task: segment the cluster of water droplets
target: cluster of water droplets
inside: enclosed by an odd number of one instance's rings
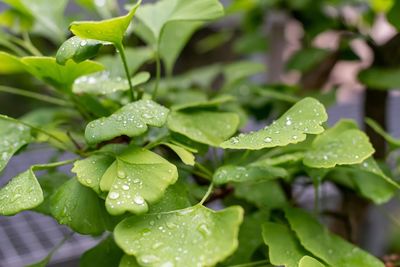
[[[31,139],[30,132],[29,128],[21,124],[14,123],[4,122],[0,120],[0,131],[2,137],[0,141],[0,171],[4,167],[7,162],[16,151],[24,145],[28,143]]]
[[[120,91],[124,91],[129,90],[129,84],[127,79],[120,77],[112,77],[109,71],[103,71],[88,75],[83,76],[75,80],[73,87],[73,91],[76,93],[85,93],[100,94],[104,95],[114,93]]]

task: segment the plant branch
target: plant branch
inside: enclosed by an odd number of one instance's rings
[[[210,196],[212,192],[214,187],[214,186],[212,182],[209,186],[209,187],[206,193],[202,199],[199,204],[201,205],[205,204],[204,203],[208,198]]]
[[[157,95],[160,81],[161,77],[161,61],[160,56],[158,50],[155,55],[156,67],[156,80],[154,89],[152,97],[155,99]]]
[[[31,92],[24,90],[7,86],[0,85],[0,92],[23,96],[29,98],[56,105],[66,107],[72,107],[72,105],[68,102],[64,100],[57,98],[37,93]]]
[[[132,85],[129,68],[124,48],[122,44],[117,44],[116,47],[117,49],[120,54],[121,60],[122,60],[125,72],[128,82],[130,90],[130,92],[131,100],[134,101],[136,100],[135,95],[134,89]]]

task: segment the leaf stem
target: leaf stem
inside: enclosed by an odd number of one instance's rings
[[[156,80],[154,89],[152,97],[155,99],[157,95],[160,81],[161,77],[161,61],[160,56],[158,50],[155,54],[156,68]]]
[[[75,159],[71,159],[63,161],[51,163],[46,164],[42,164],[34,165],[34,169],[40,170],[45,169],[53,168],[70,164],[80,159],[78,158],[73,158]]]
[[[56,105],[66,107],[72,107],[72,105],[68,102],[64,100],[57,98],[32,92],[27,91],[20,89],[7,86],[0,85],[0,92],[8,93],[16,95],[24,96],[25,97],[30,98],[44,102],[45,102]]]
[[[116,47],[120,54],[121,59],[123,63],[125,72],[128,82],[130,90],[130,92],[131,100],[133,101],[137,100],[135,98],[135,94],[134,89],[132,85],[129,68],[126,57],[125,50],[122,44],[116,44]]]
[[[65,142],[56,136],[51,133],[50,133],[43,129],[32,125],[23,121],[12,118],[4,115],[0,115],[0,119],[1,119],[19,124],[21,124],[34,130],[42,133],[53,139],[61,144],[65,150],[70,151],[71,151],[71,150]],[[72,152],[76,153],[76,151],[74,151]]]
[[[209,176],[209,179],[212,180],[213,174],[210,170],[208,170],[205,166],[200,163],[196,162],[195,164],[195,168],[196,167],[208,176]]]
[[[201,205],[203,205],[206,200],[208,199],[212,192],[214,187],[214,185],[212,182],[209,186],[209,187],[206,193],[202,199],[199,203]]]

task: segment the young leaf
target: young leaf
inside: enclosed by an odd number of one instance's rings
[[[91,61],[85,61],[80,63],[76,63],[72,61],[68,61],[65,66],[57,64],[55,58],[47,57],[22,57],[22,62],[27,65],[27,70],[33,75],[37,78],[53,86],[57,89],[63,90],[65,92],[70,92],[72,85],[77,78],[81,76],[87,75],[96,72],[101,71],[105,68],[101,64]]]
[[[327,115],[325,109],[322,104],[315,99],[311,98],[305,98],[296,104],[290,109],[280,118],[269,126],[268,126],[261,130],[254,132],[240,135],[222,143],[221,148],[240,149],[245,149],[256,150],[280,146],[284,146],[301,142],[306,139],[306,134],[321,134],[325,129],[320,125],[327,120]]]
[[[34,208],[41,204],[43,201],[43,193],[41,188],[32,169],[30,169],[20,174],[11,180],[7,185],[0,189],[0,215],[13,215],[20,212],[20,211],[27,210]]]
[[[22,64],[20,58],[17,57],[2,51],[0,51],[0,74],[3,75],[21,73],[25,72],[25,67],[23,63]]]
[[[140,135],[146,132],[148,128],[148,125],[158,127],[165,125],[169,111],[168,109],[150,100],[140,100],[126,105],[109,117],[96,120],[89,123],[86,128],[85,133],[85,137],[89,144],[93,144],[108,140],[122,135],[126,135],[132,137]]]
[[[116,228],[114,232],[117,244],[129,255],[134,255],[138,260],[139,264],[147,266],[173,266],[180,267],[203,266],[212,266],[221,261],[234,252],[238,244],[238,239],[239,225],[241,224],[243,216],[243,210],[239,207],[232,207],[216,212],[197,204],[196,206],[182,210],[172,212],[147,215],[139,218],[133,217],[123,220]]]
[[[184,163],[187,165],[194,166],[195,164],[195,158],[193,154],[184,148],[180,146],[169,143],[164,143],[162,144],[168,147],[176,153],[182,161]]]
[[[239,124],[239,118],[237,114],[229,112],[213,111],[198,109],[199,110],[179,111],[173,111],[168,118],[168,127],[173,131],[181,134],[197,142],[213,146],[217,146],[235,133]]]
[[[0,134],[1,138],[0,143],[0,172],[2,171],[12,156],[14,154],[22,147],[27,144],[32,140],[30,128],[16,122],[9,121],[2,118],[3,115],[0,115]]]
[[[129,148],[117,157],[116,161],[107,169],[102,178],[100,185],[102,191],[109,191],[106,201],[106,207],[109,213],[115,215],[123,214],[127,211],[137,214],[141,214],[147,212],[149,208],[149,204],[157,202],[161,198],[168,186],[173,184],[177,181],[178,175],[177,168],[166,160],[153,152],[140,148]]]
[[[283,265],[287,267],[298,267],[299,262],[303,256],[308,254],[306,250],[301,246],[295,235],[287,226],[276,223],[268,222],[263,224],[262,229],[262,235],[265,243],[269,249],[269,259],[271,263],[278,266]]]
[[[96,40],[86,39],[82,39],[76,36],[73,36],[63,43],[57,52],[56,57],[56,61],[58,64],[65,65],[66,62],[71,59],[77,63],[81,62],[96,56],[98,52],[102,45],[102,43]]]
[[[351,267],[355,266],[372,267],[384,267],[383,263],[373,256],[335,235],[331,233],[308,214],[304,211],[292,208],[287,208],[285,211],[285,215],[289,222],[292,229],[296,234],[302,246],[320,259],[324,260],[328,265],[332,266]]]
[[[313,142],[310,150],[306,152],[303,162],[306,165],[313,168],[331,168],[337,165],[348,165],[357,164],[362,162],[373,154],[374,150],[366,134],[359,130],[355,124],[351,121],[343,120],[333,127],[317,137]]]
[[[94,247],[86,251],[81,257],[79,263],[79,267],[94,267],[92,266],[101,267],[105,267],[118,266],[119,263],[123,255],[122,251],[115,243],[112,236],[108,236],[107,238],[103,240],[98,244]]]
[[[324,267],[326,266],[314,258],[309,256],[304,256],[299,262],[299,267]]]
[[[111,77],[109,71],[103,71],[90,75],[79,77],[75,82],[73,86],[73,92],[77,94],[81,94],[86,93],[96,95],[105,95],[113,93],[120,91],[125,91],[129,90],[129,84],[127,79],[119,77]],[[131,80],[132,87],[135,87],[145,83],[150,79],[150,74],[147,72],[140,72],[135,75]]]
[[[237,166],[229,165],[220,167],[214,174],[213,178],[213,182],[217,185],[225,184],[229,182],[234,182],[238,183],[251,181],[253,182],[257,182],[274,179],[287,177],[288,173],[285,169],[266,165],[264,166],[252,166],[251,164],[247,166]]]
[[[113,43],[117,47],[122,45],[123,38],[127,29],[130,24],[132,19],[141,3],[141,0],[139,0],[131,9],[125,16],[118,17],[106,20],[100,21],[81,21],[73,22],[70,27],[71,32],[75,35],[84,39],[92,39],[100,41]]]
[[[83,234],[97,235],[101,234],[106,230],[112,228],[112,219],[105,209],[103,201],[90,189],[81,185],[74,177],[68,181],[53,194],[50,201],[52,215],[58,222],[58,223],[67,225],[77,232]]]

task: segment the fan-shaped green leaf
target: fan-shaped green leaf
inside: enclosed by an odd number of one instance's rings
[[[20,174],[11,180],[7,185],[0,189],[0,215],[13,215],[21,211],[31,209],[36,207],[43,202],[43,193],[41,188],[32,169],[30,169],[25,172]]]
[[[199,109],[200,110],[188,111],[173,111],[168,118],[168,127],[173,131],[181,134],[197,142],[213,146],[217,146],[235,133],[239,124],[239,118],[237,114],[228,112],[207,111]]]
[[[297,103],[275,122],[261,130],[252,133],[242,134],[227,141],[221,144],[221,148],[240,149],[247,149],[256,150],[297,143],[304,141],[306,138],[306,134],[321,134],[325,129],[320,125],[327,120],[327,115],[325,109],[322,104],[315,99],[311,98],[305,98]]]
[[[112,138],[124,135],[131,137],[140,135],[147,131],[148,125],[158,127],[163,126],[166,122],[169,111],[168,109],[150,100],[140,100],[126,105],[109,117],[96,120],[89,123],[86,128],[85,132],[85,136],[88,143],[93,144],[112,139]]]
[[[238,183],[251,181],[254,182],[269,180],[286,177],[288,176],[288,172],[282,168],[265,165],[266,166],[255,166],[251,165],[245,166],[237,166],[229,165],[220,167],[214,174],[213,178],[213,182],[218,185],[223,184],[230,182],[234,182]]]
[[[116,161],[107,169],[102,178],[100,185],[101,191],[109,191],[106,202],[106,206],[109,213],[114,215],[118,215],[128,211],[138,214],[147,212],[149,208],[149,204],[157,202],[162,196],[168,186],[175,183],[178,177],[177,168],[166,160],[151,151],[139,148],[130,148],[117,157]]]
[[[0,114],[0,134],[1,138],[0,143],[0,172],[2,171],[12,156],[14,154],[22,147],[30,142],[32,138],[30,128],[27,127],[21,124],[17,123],[17,121],[13,122],[9,121],[7,118]]]
[[[72,228],[75,231],[82,234],[98,235],[104,232],[104,231],[112,228],[112,220],[105,209],[103,201],[90,189],[81,185],[74,177],[60,187],[52,196],[50,201],[51,207],[51,215],[61,224],[65,224]]]
[[[373,154],[374,150],[366,134],[359,130],[355,124],[351,121],[343,120],[332,128],[323,133],[314,140],[312,144],[312,148],[308,151],[306,153],[303,161],[305,165],[315,168],[331,168],[337,165],[346,165],[357,164],[362,162]]]
[[[48,174],[44,175],[41,176],[37,179],[43,191],[44,201],[37,207],[33,210],[47,215],[51,215],[50,206],[50,199],[52,194],[61,186],[66,182],[67,182],[70,177],[63,173],[57,172],[49,172]]]
[[[301,246],[295,235],[287,226],[276,223],[268,222],[263,224],[262,229],[262,235],[265,243],[269,249],[269,259],[271,263],[278,266],[283,265],[286,267],[298,267],[299,262],[303,256],[308,254],[306,250]]]
[[[230,102],[235,101],[234,97],[230,95],[221,95],[209,100],[203,100],[191,102],[188,102],[174,105],[171,109],[175,111],[179,111],[189,109],[199,108],[197,109],[204,108],[216,108],[226,103]]]
[[[58,89],[68,92],[70,91],[74,82],[78,77],[90,74],[96,72],[101,71],[105,68],[101,64],[91,61],[85,61],[80,63],[76,63],[72,61],[68,61],[64,66],[56,63],[55,58],[47,57],[26,57],[22,58],[22,62],[27,65],[27,70],[33,75],[37,78],[53,86]]]
[[[22,64],[20,58],[17,57],[2,51],[0,51],[0,74],[12,74],[25,72],[25,67],[23,63]]]
[[[82,39],[76,36],[73,36],[63,43],[57,52],[56,57],[56,62],[64,66],[67,60],[71,59],[78,63],[96,56],[103,43],[96,40],[88,39]]]
[[[384,267],[383,263],[373,256],[335,235],[331,233],[308,214],[304,211],[298,209],[288,208],[284,211],[292,229],[296,234],[302,246],[320,259],[324,260],[328,265],[332,266],[351,267],[355,266],[372,267]]]
[[[184,148],[180,146],[169,143],[164,143],[162,144],[168,147],[176,153],[182,161],[184,163],[187,165],[194,166],[195,164],[195,158],[193,154]]]
[[[123,255],[122,250],[116,245],[112,236],[110,236],[103,240],[94,247],[86,251],[81,257],[79,263],[79,267],[94,267],[92,266],[101,267],[114,267],[118,265]]]
[[[78,181],[83,185],[87,187],[92,188],[95,192],[99,194],[101,193],[100,186],[100,182],[102,177],[106,171],[115,160],[115,158],[109,155],[105,154],[99,154],[97,155],[93,155],[85,159],[75,162],[73,167],[71,171],[76,173]]]
[[[134,217],[126,219],[119,224],[114,231],[116,242],[127,254],[135,256],[138,260],[139,264],[146,266],[174,266],[178,267],[205,266],[212,266],[221,261],[234,252],[238,244],[238,238],[239,226],[242,221],[243,211],[240,207],[232,207],[216,212],[197,204],[196,206],[182,210],[172,212],[146,215],[140,218]]]
[[[117,47],[122,45],[122,41],[125,33],[127,29],[130,24],[132,19],[141,3],[141,0],[139,0],[131,9],[125,16],[118,17],[106,20],[100,21],[81,21],[73,22],[70,27],[71,32],[75,35],[80,37],[84,39],[92,39],[106,42],[110,42],[116,45]]]
[[[90,75],[81,77],[76,80],[73,86],[73,92],[77,94],[87,93],[97,95],[105,95],[117,92],[118,91],[125,91],[129,90],[129,84],[127,79],[119,77],[111,77],[109,71],[105,71]],[[135,87],[145,83],[150,79],[150,74],[147,72],[140,72],[131,79],[131,83],[133,87]]]
[[[324,267],[326,266],[314,258],[309,256],[304,256],[299,262],[299,267]]]

